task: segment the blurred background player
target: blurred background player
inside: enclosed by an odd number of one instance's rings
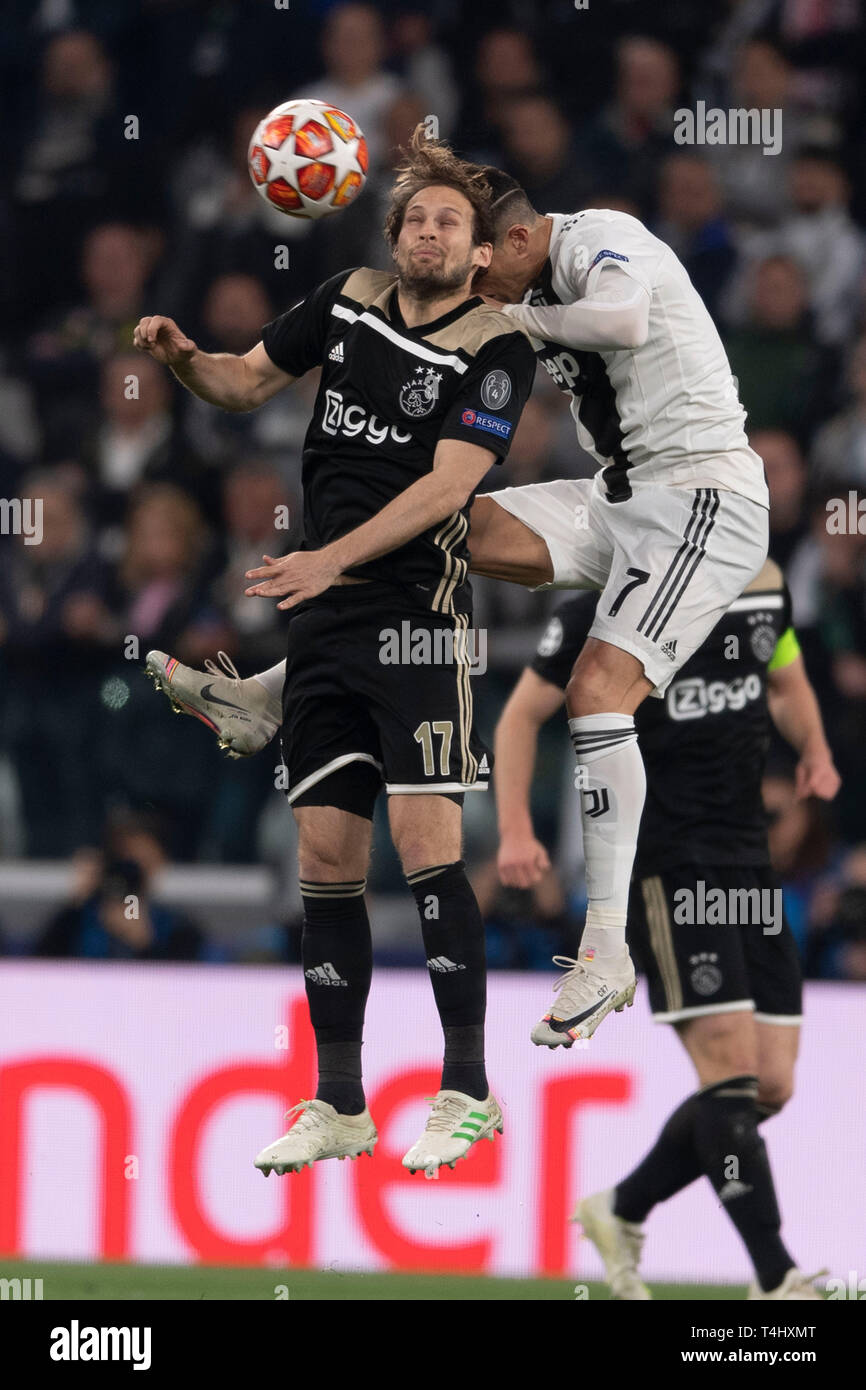
[[[667,688],[665,700],[645,702],[636,716],[647,773],[647,802],[641,825],[630,904],[629,939],[646,974],[653,1017],[674,1025],[695,1067],[700,1088],[675,1111],[642,1163],[615,1188],[581,1199],[574,1214],[602,1256],[614,1298],[634,1301],[651,1297],[637,1269],[647,1213],[704,1174],[745,1244],[757,1276],[749,1297],[776,1299],[819,1298],[781,1241],[780,1214],[767,1152],[757,1124],[780,1110],[792,1094],[801,1016],[801,976],[796,946],[782,908],[780,883],[771,869],[761,782],[772,723],[798,753],[797,795],[832,799],[840,784],[791,621],[790,600],[779,567],[769,561]],[[550,871],[549,856],[534,833],[529,798],[540,726],[561,709],[572,668],[594,622],[598,597],[573,597],[552,617],[531,667],[525,669],[501,715],[495,737],[500,876],[506,885],[529,888]],[[721,889],[727,904],[748,903],[747,910],[683,910]]]
[[[231,410],[251,410],[315,367],[323,373],[304,449],[304,546],[280,566],[294,578],[288,656],[283,700],[282,749],[290,802],[298,825],[300,886],[304,902],[303,967],[320,1068],[316,1099],[299,1103],[290,1132],[261,1151],[255,1163],[264,1173],[293,1171],[318,1159],[371,1153],[378,1136],[364,1098],[361,1062],[363,1022],[372,969],[372,942],[364,897],[375,801],[385,785],[391,832],[419,911],[428,965],[446,1041],[442,1081],[424,1133],[404,1157],[404,1166],[432,1174],[502,1127],[501,1111],[488,1086],[484,1056],[486,973],[483,922],[461,858],[463,792],[487,784],[490,757],[475,733],[466,636],[472,620],[466,542],[469,500],[492,464],[503,459],[532,383],[534,361],[525,334],[471,293],[473,276],[490,259],[489,190],[481,172],[418,133],[395,188],[385,228],[397,274],[363,269],[340,273],[264,328],[262,341],[244,356],[201,353],[170,318],[143,318],[136,331],[136,345],[170,367],[182,383],[205,400]],[[382,653],[383,633],[405,627],[432,644],[437,633],[451,639],[450,658],[392,661]],[[274,583],[266,566],[247,593],[268,596]],[[170,690],[175,663],[169,661],[157,674]]]

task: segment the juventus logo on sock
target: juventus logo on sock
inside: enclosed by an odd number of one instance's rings
[[[592,818],[598,818],[610,812],[610,801],[608,788],[603,786],[584,791],[586,815]]]

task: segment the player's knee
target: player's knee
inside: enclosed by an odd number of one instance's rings
[[[740,1013],[702,1016],[689,1021],[683,1032],[683,1039],[702,1080],[747,1074],[754,1075],[757,1070],[756,1050],[748,1016]]]
[[[329,882],[350,876],[348,872],[342,872],[347,866],[343,845],[322,833],[308,832],[299,834],[298,853],[299,874],[302,880],[313,882]]]
[[[589,714],[609,712],[611,708],[612,690],[610,675],[603,658],[598,655],[584,652],[576,665],[566,688],[566,706],[569,714],[573,717]]]
[[[452,852],[453,848],[436,841],[423,833],[413,829],[405,831],[394,839],[404,874],[409,874],[430,866],[453,862],[459,858],[459,851]]]
[[[397,796],[389,799],[389,819],[392,839],[405,875],[430,866],[452,863],[461,858],[462,831],[462,815],[460,806],[442,796],[429,797]]]
[[[788,1075],[771,1075],[767,1076],[759,1076],[758,1106],[765,1117],[770,1117],[780,1112],[791,1098],[793,1094],[793,1077]]]

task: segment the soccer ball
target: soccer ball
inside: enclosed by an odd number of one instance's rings
[[[251,179],[258,192],[270,205],[291,216],[309,219],[317,219],[340,210],[355,200],[365,183],[368,166],[368,149],[361,130],[349,115],[328,103],[311,100],[292,100],[277,106],[257,126],[249,146],[248,163]]]

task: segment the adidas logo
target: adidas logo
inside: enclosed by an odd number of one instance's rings
[[[719,1200],[723,1203],[730,1201],[739,1196],[745,1195],[753,1190],[752,1186],[744,1183],[738,1180],[729,1180],[718,1193]]]
[[[672,661],[676,661],[677,639],[673,639],[663,644],[662,643],[660,650],[665,655]]]
[[[489,773],[490,769],[487,754],[484,753],[478,767],[478,773]]]
[[[331,962],[325,962],[324,964],[306,970],[305,975],[311,982],[321,985],[347,987],[348,982],[339,975]]]
[[[449,973],[458,971],[466,968],[464,964],[456,964],[444,955],[426,960],[428,969],[442,973]]]
[[[342,341],[339,341],[330,351],[328,355],[331,361],[342,363],[344,362],[344,351]]]

